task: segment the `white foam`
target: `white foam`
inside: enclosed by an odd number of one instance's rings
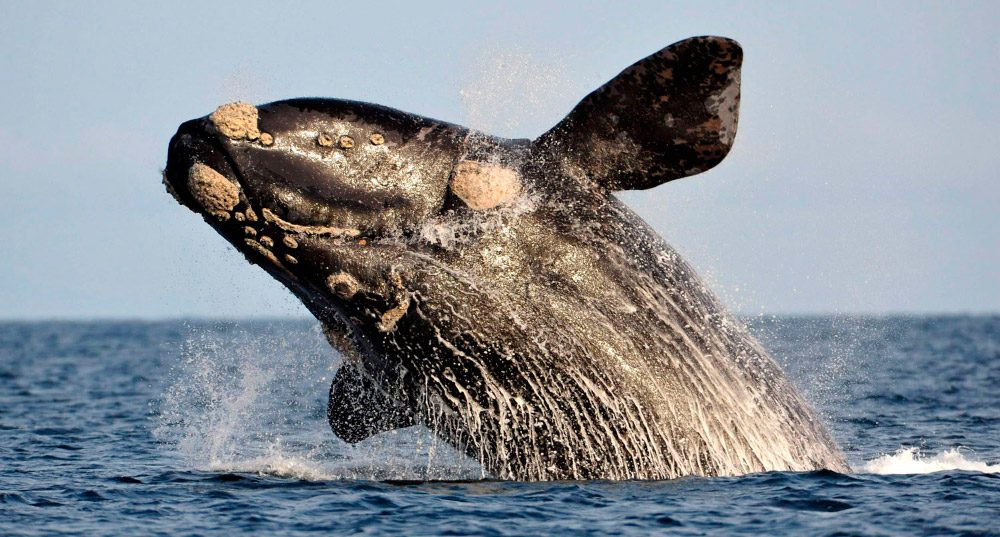
[[[308,459],[276,453],[246,460],[216,461],[208,465],[206,470],[213,472],[242,473],[262,475],[284,478],[312,481],[322,481],[340,479],[345,478],[342,474],[330,472],[319,463]]]
[[[437,438],[427,442],[432,436],[424,427],[417,430],[385,432],[355,446],[341,446],[332,450],[319,446],[309,449],[284,444],[280,439],[266,446],[263,453],[255,456],[242,453],[196,465],[197,469],[210,472],[238,473],[310,481],[353,480],[435,480],[480,479],[485,477],[480,466],[447,448],[443,450]],[[418,446],[411,444],[416,438]]]
[[[942,471],[956,470],[989,473],[1000,473],[1000,463],[994,464],[978,461],[965,455],[970,452],[954,448],[932,455],[923,454],[918,448],[909,447],[900,449],[892,454],[883,455],[867,462],[862,469],[867,473],[887,475],[900,474],[923,474]]]

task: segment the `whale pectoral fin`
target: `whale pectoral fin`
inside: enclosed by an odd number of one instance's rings
[[[733,143],[737,127],[742,50],[738,43],[726,38],[707,36],[687,39],[669,46],[637,62],[582,100],[563,121],[535,141],[536,145],[564,159],[571,172],[582,175],[605,190],[647,189],[671,180],[699,173],[715,166],[725,157]]]
[[[381,432],[416,425],[416,418],[411,411],[389,396],[356,366],[346,362],[338,371],[331,385],[327,413],[329,423],[335,434],[346,442],[355,443]]]

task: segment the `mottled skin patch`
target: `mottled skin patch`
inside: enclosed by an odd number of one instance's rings
[[[245,255],[289,288],[321,322],[329,341],[346,356],[331,386],[327,417],[335,434],[352,443],[385,430],[421,423],[479,462],[490,476],[503,479],[654,479],[693,475],[730,475],[771,470],[848,469],[835,444],[765,350],[725,311],[682,258],[610,192],[650,187],[713,167],[733,144],[738,114],[741,49],[730,39],[703,37],[682,41],[641,60],[584,99],[562,122],[537,140],[507,140],[376,105],[331,99],[296,99],[259,106],[257,125],[280,142],[269,145],[223,134],[210,117],[184,123],[172,140],[164,179],[180,202],[195,210]],[[201,162],[239,187],[234,213],[245,215],[244,222],[216,218],[187,185],[188,169]],[[330,146],[319,145],[316,134],[326,132]],[[361,143],[342,148],[343,136]]]

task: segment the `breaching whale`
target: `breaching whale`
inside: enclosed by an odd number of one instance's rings
[[[718,302],[687,263],[612,193],[619,190],[646,189],[712,168],[725,157],[736,135],[742,52],[736,41],[718,37],[697,37],[678,42],[642,59],[584,98],[565,119],[535,140],[506,139],[376,105],[335,99],[294,99],[258,106],[242,103],[224,104],[209,116],[183,123],[170,143],[163,183],[178,202],[194,210],[245,255],[290,289],[320,321],[329,340],[346,357],[330,389],[328,416],[334,433],[354,443],[382,431],[421,424],[478,461],[491,477],[501,479],[654,479],[693,475],[731,475],[774,470],[850,469],[826,430],[768,354]]]

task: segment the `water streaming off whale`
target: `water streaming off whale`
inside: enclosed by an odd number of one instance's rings
[[[325,393],[331,378],[341,364],[341,358],[326,344],[319,328],[294,321],[197,323],[189,325],[176,350],[180,358],[166,376],[165,390],[157,402],[158,419],[154,431],[156,438],[177,449],[187,467],[216,472],[248,472],[312,480],[349,479],[470,479],[483,477],[478,465],[458,454],[424,428],[389,432],[353,446],[332,439],[325,423]]]

